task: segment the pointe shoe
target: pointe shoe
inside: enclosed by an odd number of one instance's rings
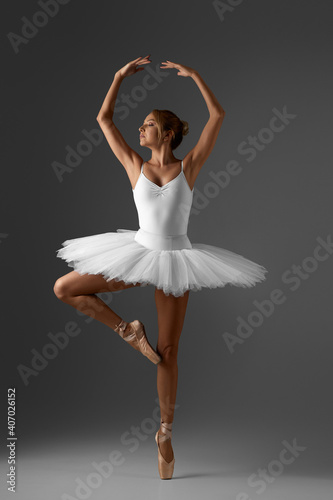
[[[115,331],[136,350],[139,351],[151,361],[155,364],[158,364],[162,359],[151,346],[146,336],[144,326],[139,320],[135,320],[129,323],[122,320],[115,328]],[[128,324],[130,327],[130,333],[124,337],[125,330]]]
[[[166,461],[161,453],[159,445],[159,441],[164,441],[168,439],[171,439],[172,435],[172,423],[161,422],[162,431],[166,434],[164,436],[159,435],[159,430],[154,437],[158,447],[158,466],[159,474],[161,479],[171,479],[173,475],[175,461],[175,457],[169,462]]]

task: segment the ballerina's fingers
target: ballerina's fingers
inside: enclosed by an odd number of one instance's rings
[[[153,62],[149,60],[145,61],[143,61],[136,64],[141,64],[139,65],[143,64],[147,64]]]
[[[146,64],[151,62],[149,59],[149,58],[151,54],[148,55],[143,58],[141,58],[142,60],[140,64]]]
[[[168,61],[166,62],[161,62],[166,66],[161,66],[162,70],[164,68],[171,68],[175,69],[179,71],[181,71],[181,65],[180,65],[176,63],[170,62],[172,61]]]
[[[176,65],[174,63],[166,62],[162,62],[161,64],[165,65],[163,66],[159,66],[162,68],[173,68],[178,69]]]
[[[134,65],[143,64],[146,64],[152,62],[148,60],[150,56],[150,54],[144,57],[140,57],[130,62]]]

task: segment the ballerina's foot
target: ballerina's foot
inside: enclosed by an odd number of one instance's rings
[[[139,346],[135,332],[132,326],[128,323],[124,332],[124,334],[123,338],[125,341],[130,342],[130,345],[136,350],[140,352],[141,352],[140,346]]]
[[[118,334],[136,350],[140,352],[141,352],[141,350],[137,340],[135,332],[131,324],[131,323],[126,322],[122,319],[121,321],[114,329]]]
[[[161,453],[163,457],[167,462],[171,462],[172,461],[174,457],[172,445],[170,439],[168,439],[164,441],[159,441],[159,445]],[[158,433],[160,437],[165,435],[160,429]]]
[[[156,364],[160,363],[162,359],[160,355],[153,349],[148,340],[145,333],[145,329],[143,324],[139,320],[135,320],[127,324],[123,319],[119,324],[114,327],[115,331],[130,345],[145,356],[152,362]]]

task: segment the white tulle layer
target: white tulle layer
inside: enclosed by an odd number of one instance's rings
[[[182,296],[186,290],[198,291],[205,287],[210,288],[223,287],[227,284],[244,287],[250,287],[265,280],[265,275],[267,271],[264,267],[228,250],[207,244],[192,243],[192,249],[170,250],[151,250],[136,242],[134,238],[136,231],[122,229],[117,232],[110,232],[67,240],[62,243],[63,248],[57,250],[57,257],[64,260],[80,274],[102,274],[108,282],[112,279],[145,286],[151,284],[158,288],[163,290],[166,295]]]

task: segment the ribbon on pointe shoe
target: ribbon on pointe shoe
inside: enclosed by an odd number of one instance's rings
[[[136,335],[135,332],[129,334],[125,336],[124,335],[128,323],[123,320],[121,320],[121,322],[115,327],[115,331],[126,341],[128,342],[132,341],[136,339]]]
[[[160,425],[164,434],[165,435],[160,435],[159,433],[159,440],[163,442],[164,441],[172,438],[172,421],[171,423],[163,422],[161,419],[161,423]]]

